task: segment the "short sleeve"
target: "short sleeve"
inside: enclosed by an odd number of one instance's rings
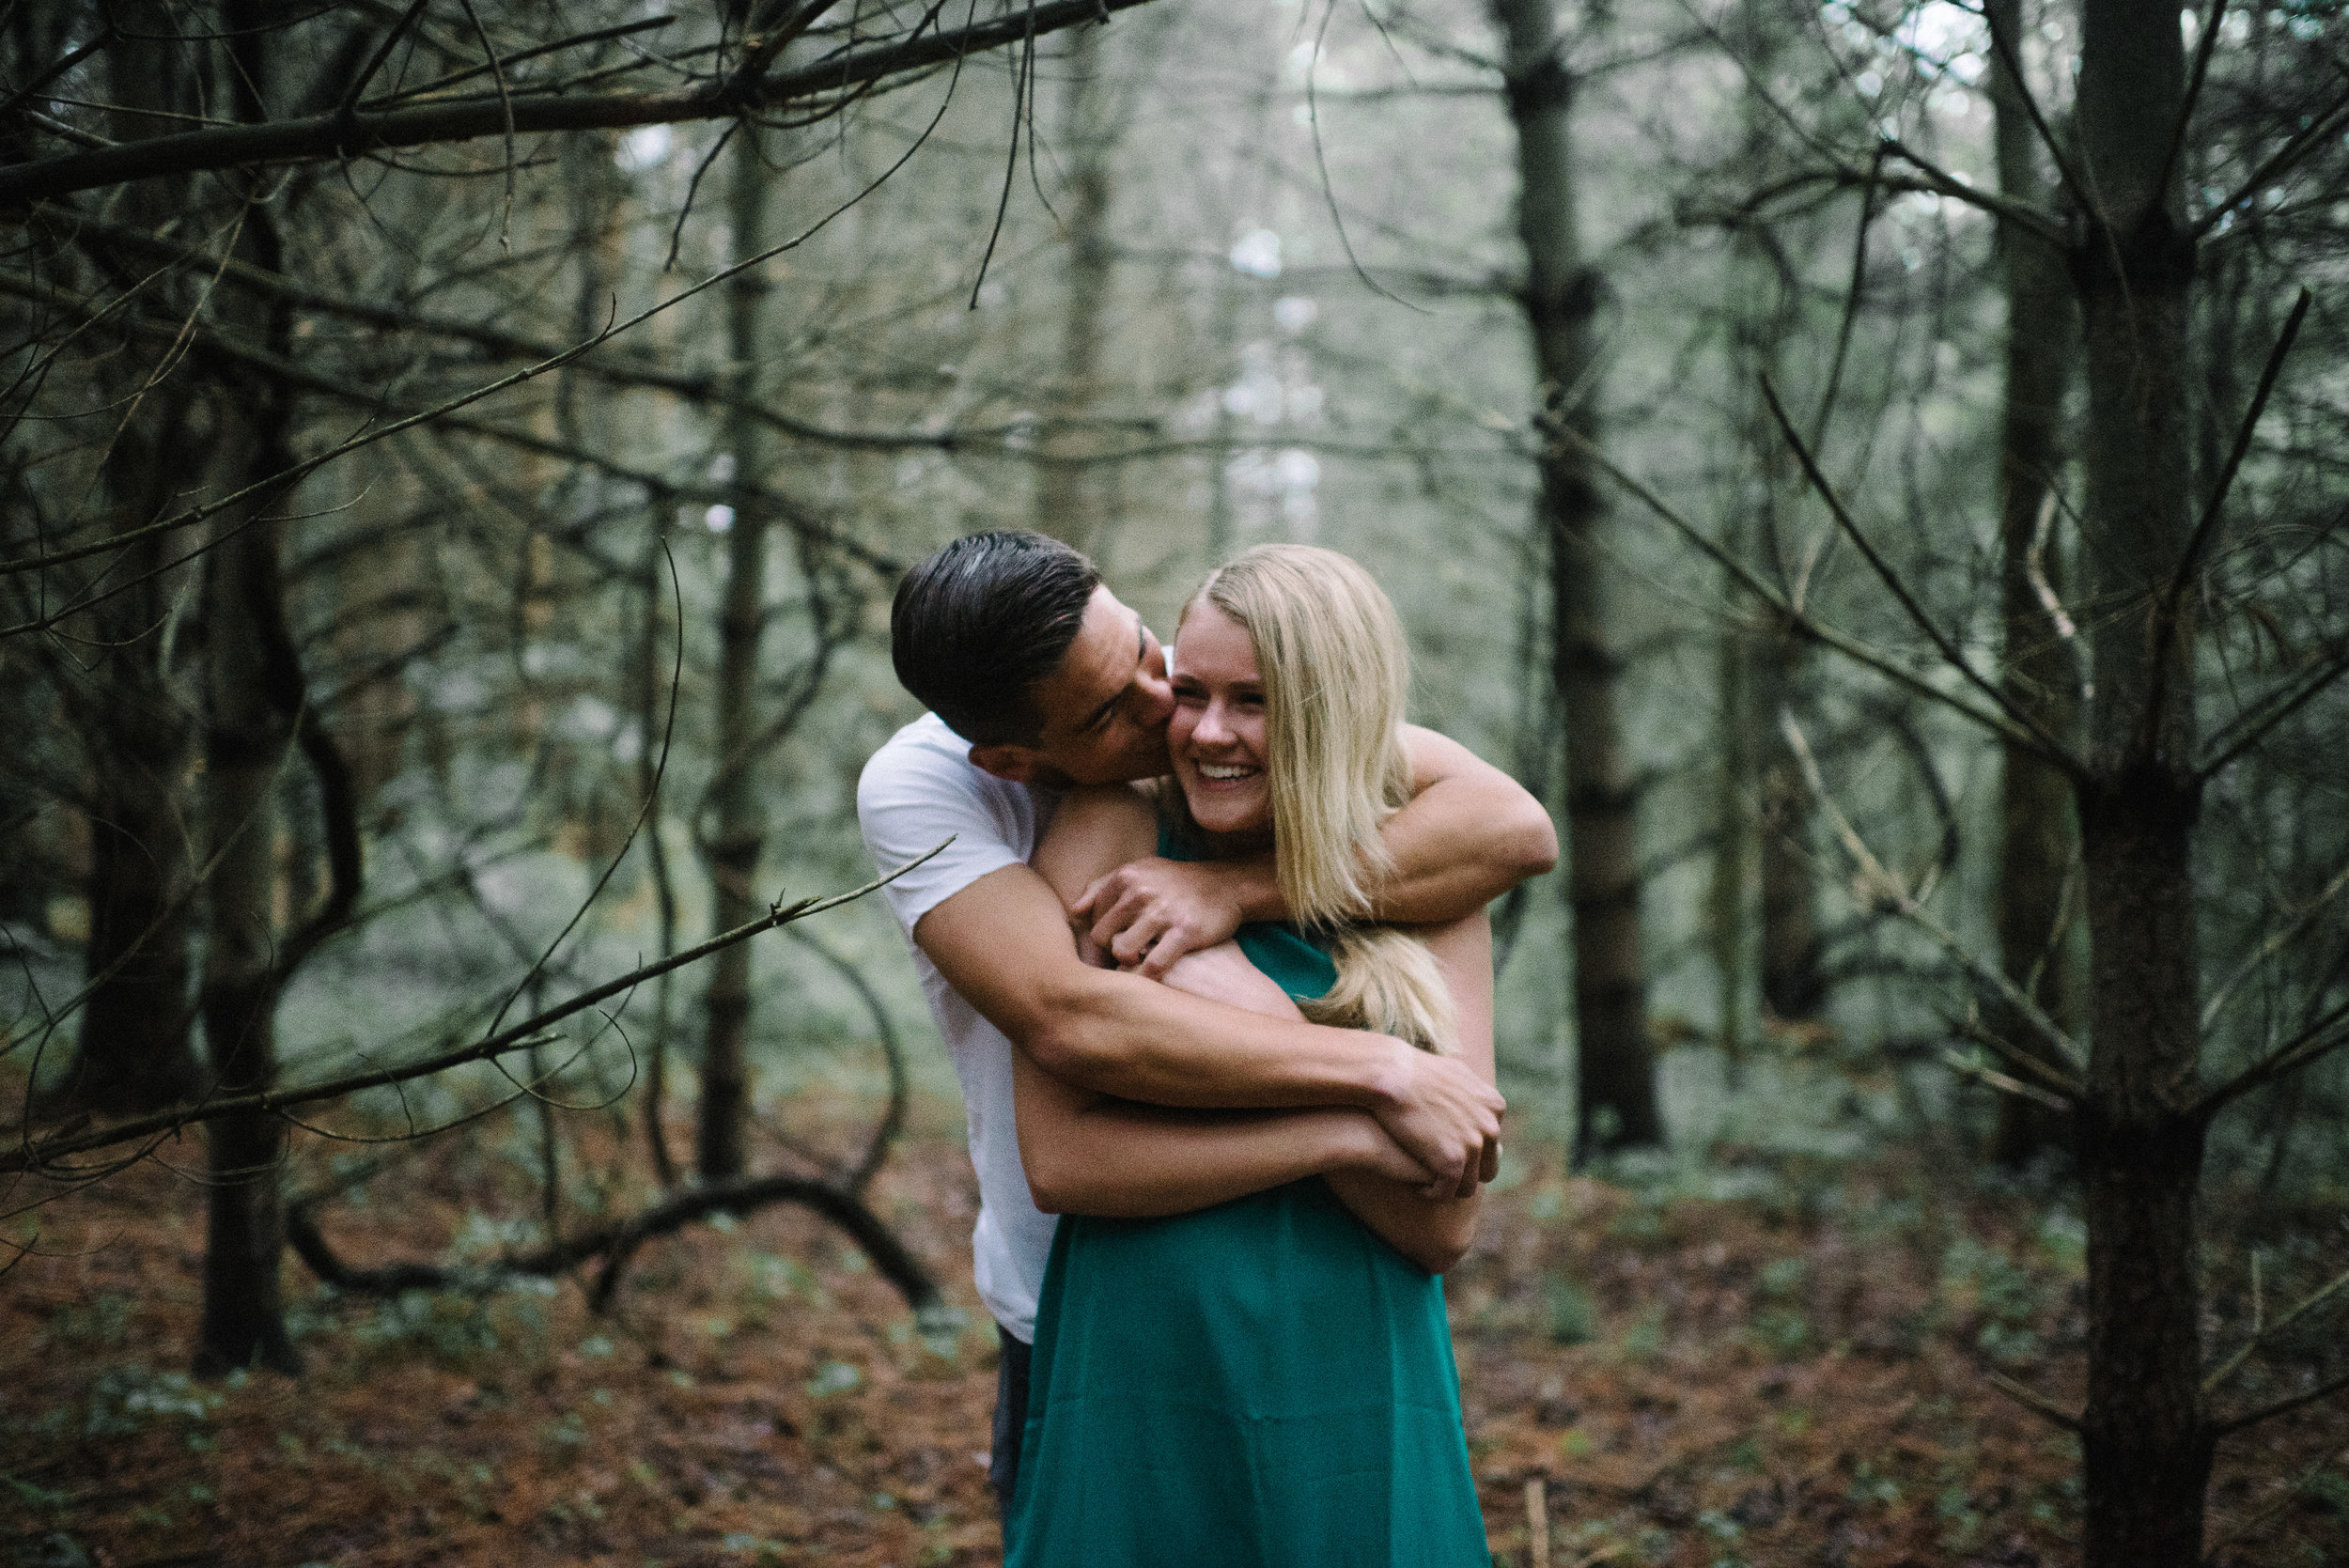
[[[1007,865],[1025,863],[1033,834],[1031,815],[1011,794],[1019,786],[1003,785],[941,748],[901,737],[880,748],[861,774],[857,797],[860,829],[879,871],[884,876],[953,839],[946,848],[881,889],[908,936],[925,913],[981,877]]]

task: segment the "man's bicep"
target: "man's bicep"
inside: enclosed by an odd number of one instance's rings
[[[955,991],[1017,1043],[1024,1038],[1048,1002],[1051,983],[1082,967],[1061,902],[1040,877],[1026,864],[1012,864],[985,875],[927,910],[914,925],[913,939]]]

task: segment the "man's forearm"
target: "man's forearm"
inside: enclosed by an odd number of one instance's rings
[[[1375,1111],[1391,1109],[1406,1091],[1411,1048],[1388,1036],[1273,1017],[1186,994],[1158,982],[1108,970],[1083,970],[1055,989],[1052,1000],[1005,1031],[1043,1069],[1071,1083],[1119,1098],[1174,1107],[1272,1109],[1311,1106],[1348,1106]]]

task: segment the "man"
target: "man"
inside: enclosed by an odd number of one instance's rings
[[[1164,733],[1173,704],[1166,655],[1138,615],[1116,599],[1083,555],[1040,535],[1004,531],[958,538],[912,568],[899,585],[892,613],[893,656],[900,681],[931,710],[881,747],[863,771],[857,805],[866,843],[883,872],[954,843],[887,887],[964,1089],[982,1204],[973,1234],[975,1280],[1003,1344],[989,1476],[1006,1511],[1013,1494],[1035,1309],[1055,1221],[1036,1209],[1022,1170],[1013,1110],[1012,1049],[1078,1085],[1152,1107],[1187,1108],[1206,1149],[1230,1110],[1338,1106],[1369,1113],[1426,1172],[1431,1189],[1466,1194],[1496,1171],[1501,1101],[1470,1068],[1386,1036],[1290,1021],[1222,1005],[1156,983],[1180,955],[1222,942],[1244,922],[1284,915],[1270,862],[1144,861],[1101,878],[1068,911],[1026,862],[1066,786],[1147,779],[1168,771]],[[1545,810],[1512,781],[1443,737],[1409,731],[1416,795],[1383,832],[1395,867],[1379,885],[1375,913],[1399,923],[1459,919],[1556,860],[1555,835]],[[1070,916],[1091,921],[1094,940],[1138,973],[1094,968],[1079,959]],[[1303,1153],[1286,1180],[1319,1173]]]

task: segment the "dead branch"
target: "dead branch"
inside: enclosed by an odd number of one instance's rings
[[[812,1209],[848,1234],[918,1314],[932,1315],[944,1306],[943,1296],[925,1266],[853,1189],[828,1180],[778,1174],[739,1178],[689,1188],[628,1219],[573,1234],[536,1250],[477,1265],[450,1267],[408,1261],[364,1268],[348,1264],[334,1251],[317,1226],[313,1203],[289,1206],[286,1219],[288,1243],[322,1281],[351,1294],[382,1296],[415,1289],[482,1294],[518,1278],[561,1275],[600,1258],[606,1269],[594,1293],[608,1301],[628,1259],[641,1245],[719,1213],[740,1214],[778,1203],[793,1203]]]
[[[2028,1410],[2063,1430],[2077,1434],[2083,1426],[2078,1414],[2068,1411],[2023,1383],[1993,1369],[1983,1369],[1983,1374],[1990,1386]]]
[[[175,1134],[186,1126],[255,1111],[275,1112],[429,1076],[474,1062],[490,1060],[541,1043],[552,1025],[652,979],[767,931],[864,896],[943,850],[949,839],[922,856],[859,888],[825,898],[809,897],[788,905],[778,902],[765,915],[677,955],[642,967],[506,1028],[486,1039],[397,1066],[374,1069],[293,1089],[262,1091],[183,1106],[118,1123],[101,1130],[26,1141],[0,1156],[0,1173],[48,1170],[57,1159],[143,1139]]]
[[[2008,1003],[2057,1055],[2057,1063],[2046,1063],[1986,1032],[1978,1040],[1999,1052],[2010,1064],[2038,1078],[2076,1105],[2086,1090],[2077,1074],[2082,1059],[2078,1047],[2017,984],[1973,952],[1921,905],[1901,878],[1875,857],[1825,788],[1824,781],[1806,737],[1789,714],[1781,713],[1781,727],[1813,795],[1828,815],[1834,832],[1859,870],[1859,893],[1919,928],[1959,963],[1970,977]]]
[[[359,157],[393,148],[463,142],[486,136],[618,129],[727,118],[848,92],[887,79],[1104,17],[1146,0],[1055,0],[954,31],[841,53],[830,60],[745,82],[730,76],[673,92],[635,94],[504,94],[412,107],[322,114],[302,118],[191,132],[86,150],[0,168],[0,210],[20,208],[34,201],[167,175]]]

